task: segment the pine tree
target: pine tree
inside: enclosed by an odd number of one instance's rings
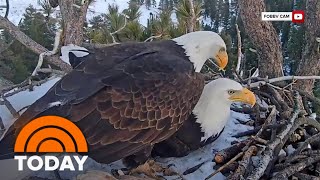
[[[289,39],[286,48],[286,52],[287,58],[286,56],[284,64],[285,62],[286,71],[288,74],[289,75],[294,75],[294,74],[296,71],[299,63],[302,57],[302,48],[305,43],[304,40],[304,35],[305,31],[304,28],[298,25],[295,25],[290,28]]]
[[[222,4],[223,8],[221,9],[222,13],[221,11],[222,19],[222,27],[226,30],[228,30],[226,31],[230,30],[230,13],[229,8],[230,10],[229,4],[229,0],[224,0],[223,2],[223,6]]]
[[[178,19],[179,24],[184,26],[185,29],[187,29],[188,25],[187,23],[191,23],[190,20],[191,18],[192,20],[192,16],[190,4],[188,0],[181,0],[176,6],[176,15]],[[200,22],[196,19],[199,19],[202,14],[202,10],[201,5],[198,1],[195,1],[193,5],[194,5],[194,10],[196,22],[195,23],[195,27],[193,28],[195,31],[200,30],[201,26]]]
[[[128,16],[127,20],[128,19],[129,21],[133,21],[139,19],[140,15],[141,17],[140,7],[138,4],[134,3],[130,3],[128,9],[126,9],[122,12]]]
[[[13,39],[7,32],[4,32],[1,38],[6,42],[11,44],[10,47],[0,54],[0,62],[1,66],[0,68],[2,72],[1,75],[14,82],[14,83],[18,83],[24,80],[28,77],[35,67],[39,56],[35,54],[29,50],[23,45]],[[20,25],[20,29],[27,35],[38,43],[49,49],[52,49],[55,35],[54,33],[51,33],[56,31],[55,26],[56,21],[52,20],[48,20],[49,16],[51,15],[51,11],[44,9],[45,15],[37,10],[30,5],[26,10],[24,17]],[[11,71],[11,73],[5,73],[8,69],[8,67]],[[46,66],[46,63],[43,65]]]
[[[55,31],[54,26],[55,25],[51,23],[47,25],[46,17],[41,13],[36,11],[35,7],[30,6],[26,9],[26,13],[24,15],[24,19],[20,27],[23,32],[38,43],[49,49],[52,49],[55,35],[51,33]]]

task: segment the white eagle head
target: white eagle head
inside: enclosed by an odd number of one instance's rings
[[[210,31],[195,31],[197,32],[192,32],[173,39],[177,44],[182,46],[186,51],[186,55],[189,56],[190,61],[193,62],[194,66],[196,72],[200,72],[206,60],[210,59],[214,60],[219,69],[223,69],[227,66],[228,60],[228,55],[226,51],[226,45],[224,41],[217,33]]]
[[[225,78],[220,78],[210,82],[205,86],[201,96],[198,102],[193,111],[194,114],[197,118],[197,122],[200,123],[202,131],[206,135],[204,135],[203,139],[206,139],[221,132],[223,128],[226,124],[230,116],[230,107],[232,103],[237,102],[241,102],[253,106],[256,102],[255,94],[246,88],[245,88],[239,83],[233,80]]]

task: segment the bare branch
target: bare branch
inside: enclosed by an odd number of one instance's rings
[[[17,87],[10,89],[14,91],[12,92],[8,92],[8,91],[2,95],[4,96],[2,97],[9,97],[14,95],[20,92],[30,89],[30,86],[39,86],[54,78],[56,78],[56,76],[51,76],[53,77],[47,78],[43,80],[32,82],[31,81],[29,85],[29,82],[30,78],[29,78],[22,83],[23,84],[17,85],[15,86]],[[14,89],[16,90],[13,90]]]
[[[247,178],[248,179],[252,180],[259,179],[262,177],[268,166],[270,162],[272,162],[274,156],[277,155],[274,151],[279,145],[284,145],[285,142],[288,137],[288,134],[296,129],[294,126],[295,123],[297,118],[300,111],[300,109],[298,108],[296,108],[288,124],[284,130],[283,129],[279,135],[277,135],[276,139],[268,144],[266,149],[264,151],[259,157],[259,165],[251,172]]]
[[[286,163],[287,161],[287,163],[291,162],[293,157],[301,153],[308,145],[309,144],[315,141],[320,139],[320,133],[317,134],[311,137],[304,141],[302,145],[299,146],[296,150],[295,152],[288,156]]]
[[[156,39],[162,37],[162,34],[158,35],[152,36],[148,38],[143,42],[153,41],[151,40]]]
[[[2,93],[1,97],[3,100],[4,104],[12,115],[13,115],[14,118],[18,118],[20,116],[18,112],[16,111],[12,105],[6,98]]]
[[[53,69],[49,68],[42,68],[36,71],[38,72],[47,73],[51,73],[56,74],[60,76],[64,76],[66,73],[63,71]]]
[[[257,68],[251,76],[252,77],[258,77],[259,75],[259,69]]]
[[[31,76],[35,76],[37,73],[37,72],[41,67],[43,63],[43,58],[46,56],[51,56],[57,53],[58,51],[59,44],[61,35],[62,34],[62,30],[58,30],[56,33],[54,44],[53,50],[51,51],[44,52],[39,55],[39,58],[38,63]]]
[[[34,52],[34,53],[39,54],[49,51],[49,50],[44,47],[33,40],[24,33],[17,27],[8,20],[3,17],[0,16],[0,27],[4,28],[6,30],[16,39],[21,43]],[[64,71],[67,72],[71,70],[71,66],[68,64],[64,62],[57,56],[51,56],[53,57],[48,57],[49,63],[51,63],[59,67]]]
[[[222,171],[223,169],[229,165],[234,162],[244,154],[244,152],[241,152],[238,154],[233,158],[225,164],[222,166],[217,170],[213,173],[209,175],[209,176],[204,179],[207,180],[208,180],[214,176],[218,173]]]
[[[242,55],[241,46],[242,48],[241,36],[239,28],[237,24],[236,25],[235,24],[237,33],[238,45],[238,60],[236,68],[236,71],[239,75],[240,71],[241,64],[243,53]]]
[[[269,79],[264,80],[252,83],[250,85],[251,88],[256,87],[262,86],[267,84],[268,83],[272,83],[284,81],[291,80],[305,80],[316,79],[320,79],[320,76],[284,76],[280,77]]]
[[[128,19],[127,15],[126,15],[122,13],[120,14],[124,16],[124,21],[125,21],[123,26],[114,32],[111,32],[110,34],[112,38],[113,43],[117,43],[115,39],[114,34],[116,34],[125,28],[127,24],[127,17]]]
[[[284,170],[276,174],[271,180],[280,180],[287,179],[292,175],[297,172],[299,172],[306,168],[308,166],[309,166],[314,163],[320,161],[320,157],[319,155],[317,156],[312,156],[304,160],[303,160],[298,163],[288,167]]]
[[[251,158],[255,153],[256,155],[257,150],[258,150],[256,146],[250,146],[248,150],[247,150],[243,156],[243,158],[239,163],[239,165],[237,169],[234,173],[234,174],[229,177],[228,176],[228,180],[238,179],[239,177],[244,176],[246,170],[249,166],[251,162]]]
[[[6,0],[6,12],[4,18],[8,19],[9,11],[10,7],[9,0]]]

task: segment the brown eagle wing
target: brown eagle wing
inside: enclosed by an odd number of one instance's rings
[[[112,49],[101,49],[90,55],[70,73],[57,82],[45,95],[33,104],[17,121],[14,125],[18,132],[26,123],[37,117],[45,115],[56,115],[64,117],[74,122],[83,132],[89,145],[89,156],[99,162],[109,163],[135,153],[149,145],[162,141],[172,135],[188,117],[199,98],[203,89],[204,81],[201,75],[194,72],[192,64],[185,57],[178,53],[168,53],[164,50],[141,45],[129,48],[124,45],[120,45]],[[51,107],[47,104],[58,101],[62,102],[60,106]]]

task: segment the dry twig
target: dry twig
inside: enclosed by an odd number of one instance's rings
[[[320,160],[320,156],[313,156],[308,158],[304,160],[303,160],[298,163],[288,167],[284,170],[280,172],[279,172],[270,180],[280,180],[287,179],[292,175],[298,172],[299,172],[305,168],[316,162],[319,162]]]
[[[216,174],[220,172],[229,165],[234,162],[244,154],[244,152],[241,152],[234,157],[228,162],[222,166],[213,173],[209,175],[209,176],[204,179],[207,180],[211,178],[216,175]]]
[[[214,159],[217,164],[223,164],[225,163],[231,159],[242,151],[242,147],[243,148],[252,140],[246,140],[235,144],[228,148],[222,150],[216,153]]]
[[[237,33],[238,45],[237,44],[238,48],[238,59],[236,69],[237,74],[239,74],[241,78],[241,72],[240,71],[242,59],[243,54],[242,53],[241,49],[242,47],[241,36],[239,28],[237,24],[235,24],[236,29]]]
[[[275,156],[277,156],[279,152],[275,152],[275,150],[279,151],[287,140],[289,136],[288,135],[292,133],[297,127],[294,126],[295,123],[297,118],[300,111],[300,107],[296,107],[292,116],[288,123],[288,124],[284,130],[282,130],[280,134],[276,136],[275,140],[268,143],[268,144],[266,148],[260,156],[259,154],[259,164],[249,175],[247,179],[252,180],[260,179],[263,175],[267,169],[269,165],[273,160]]]
[[[226,179],[231,180],[236,180],[240,178],[238,177],[242,177],[244,176],[247,169],[250,166],[251,162],[251,158],[255,153],[256,155],[257,150],[258,150],[256,146],[250,146],[248,150],[245,153],[242,159],[239,163],[239,165],[237,169],[234,174],[233,174]]]
[[[124,16],[124,25],[122,27],[115,31],[110,33],[110,35],[112,38],[113,43],[117,43],[115,39],[114,35],[118,33],[125,28],[127,24],[127,20],[128,16],[122,13],[120,14]]]
[[[62,34],[62,30],[58,30],[56,33],[54,44],[54,46],[52,51],[48,51],[41,53],[40,53],[38,61],[38,63],[31,76],[35,76],[36,75],[38,71],[41,67],[42,66],[44,57],[49,56],[51,56],[57,53],[58,51],[59,44],[61,35]]]
[[[250,86],[251,88],[256,87],[262,86],[267,84],[268,83],[272,83],[270,84],[277,82],[285,81],[290,80],[305,80],[316,79],[320,79],[320,76],[284,76],[282,77],[274,78],[270,79],[266,79],[256,82],[250,84]]]

